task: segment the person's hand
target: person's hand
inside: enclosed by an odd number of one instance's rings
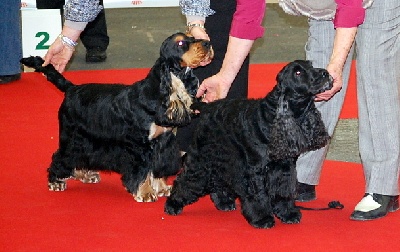
[[[341,90],[343,84],[342,79],[342,75],[343,67],[332,64],[327,65],[327,70],[329,73],[333,78],[333,86],[331,89],[316,95],[315,101],[326,101],[332,98],[335,94]]]
[[[190,35],[197,39],[202,39],[210,41],[209,35],[206,32],[206,30],[200,27],[195,27],[197,26],[190,28]],[[212,58],[211,60],[208,56],[207,58],[200,62],[199,66],[205,66],[212,62]]]
[[[44,62],[43,66],[45,66],[51,63],[55,68],[58,72],[62,73],[65,69],[67,64],[71,58],[74,51],[73,48],[71,48],[63,44],[60,38],[57,38],[50,47],[45,56],[44,57]]]
[[[216,100],[225,98],[227,95],[231,85],[231,83],[226,82],[224,78],[223,79],[218,72],[218,74],[212,76],[204,80],[200,86],[199,87],[196,97],[200,97],[203,96],[203,97],[202,101],[207,102],[212,102]]]
[[[190,29],[190,33],[194,38],[199,39],[209,40],[210,41],[209,35],[206,32],[206,30],[200,27],[196,26],[195,26]]]

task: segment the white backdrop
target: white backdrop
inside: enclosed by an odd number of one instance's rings
[[[179,0],[103,0],[104,6],[106,8],[121,8],[142,7],[169,7],[178,6],[179,4]],[[22,0],[21,3],[21,9],[29,9],[36,8],[36,0]]]

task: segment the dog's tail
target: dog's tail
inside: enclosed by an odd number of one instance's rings
[[[19,61],[23,64],[28,67],[34,68],[36,72],[40,72],[44,74],[47,78],[47,80],[54,84],[60,91],[65,92],[66,92],[68,88],[73,86],[74,84],[71,82],[65,79],[63,75],[62,75],[55,69],[53,65],[50,64],[44,67],[42,66],[44,62],[42,58],[38,56],[34,57],[35,56],[31,56],[26,58],[23,58]]]

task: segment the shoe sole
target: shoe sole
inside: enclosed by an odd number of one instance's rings
[[[106,58],[102,59],[86,59],[86,62],[89,63],[99,63],[107,61],[106,60]]]
[[[306,194],[302,194],[298,196],[295,200],[295,201],[300,202],[308,202],[313,201],[317,199],[316,195],[313,193],[309,193],[311,194],[304,193]]]

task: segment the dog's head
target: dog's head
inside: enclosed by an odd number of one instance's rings
[[[314,98],[316,94],[323,92],[332,88],[333,82],[333,78],[331,77],[326,69],[316,68],[313,67],[310,61],[302,60],[296,60],[286,65],[278,74],[276,79],[278,84],[282,89],[283,94],[287,95],[291,99],[301,100],[305,99],[309,100]]]
[[[163,98],[161,106],[157,114],[156,124],[162,126],[182,126],[189,123],[193,114],[190,108],[195,97],[199,84],[198,78],[194,75],[192,69],[200,66],[201,62],[209,60],[213,58],[214,53],[209,41],[198,39],[188,36],[183,33],[176,33],[167,38],[161,45],[159,62],[160,60],[161,81],[160,88]]]
[[[280,159],[290,157],[296,157],[302,153],[320,148],[326,145],[330,138],[327,132],[319,111],[315,108],[314,99],[316,94],[323,92],[332,88],[333,84],[333,79],[325,69],[313,68],[311,61],[297,60],[285,66],[279,73],[276,79],[278,83],[275,90],[276,108],[276,115],[271,133],[272,137],[273,149],[271,151],[273,159]]]
[[[196,39],[183,33],[176,33],[167,38],[163,43],[160,49],[160,57],[165,59],[169,62],[174,65],[173,67],[177,69],[189,67],[190,68],[195,68],[199,66],[201,62],[209,60],[213,58],[214,52],[210,43],[208,40]]]

